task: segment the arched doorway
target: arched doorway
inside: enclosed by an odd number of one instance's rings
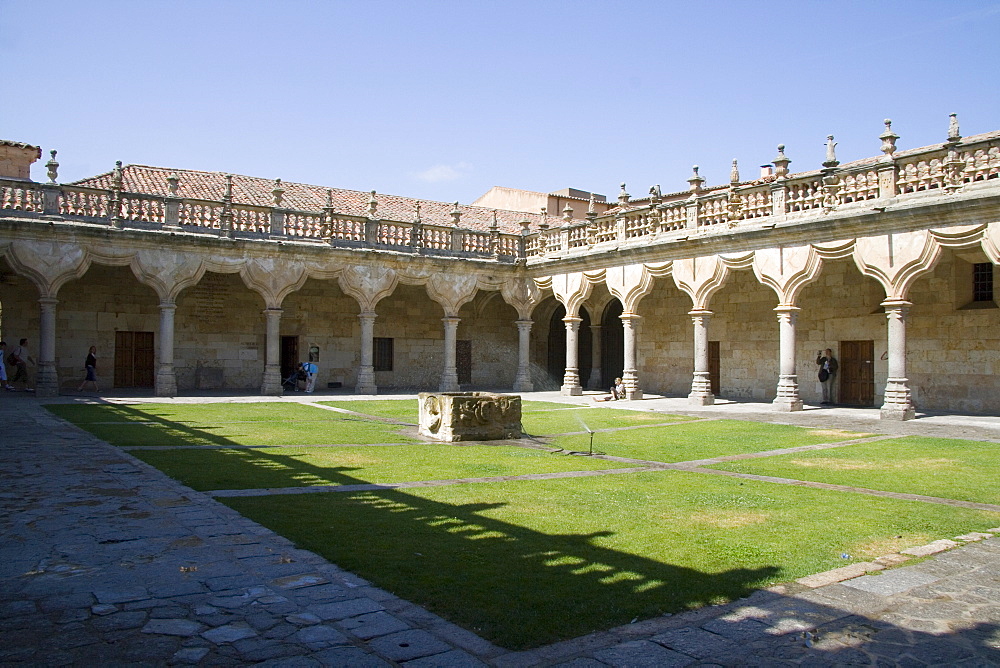
[[[565,307],[560,303],[554,311],[549,322],[547,367],[549,379],[560,386],[564,376],[566,364],[566,331],[563,319],[566,315]],[[584,381],[589,377],[592,367],[592,333],[590,329],[590,317],[586,309],[580,309],[580,316],[582,320],[579,327],[578,338],[578,362],[580,378]]]
[[[613,299],[605,308],[601,320],[601,377],[604,384],[610,387],[616,377],[622,377],[624,364],[624,331],[622,322],[620,318],[623,312],[623,307],[618,299]]]

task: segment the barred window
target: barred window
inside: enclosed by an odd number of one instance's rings
[[[993,301],[994,297],[993,288],[993,264],[989,262],[985,263],[978,263],[973,265],[973,302]]]
[[[374,345],[374,371],[393,371],[393,338],[382,338],[376,337],[373,339]]]

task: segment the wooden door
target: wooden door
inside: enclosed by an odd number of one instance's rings
[[[720,341],[708,341],[708,356],[709,376],[713,395],[719,396],[721,391],[720,388],[721,385],[720,380],[721,376],[720,367]]]
[[[838,375],[839,379],[839,403],[848,405],[865,406],[871,406],[874,402],[874,341],[841,341]]]
[[[155,357],[154,332],[117,331],[116,335],[114,359],[114,387],[141,387],[146,388],[154,386],[155,372]]]
[[[466,384],[472,383],[472,340],[456,340],[456,361],[458,381],[459,385]]]

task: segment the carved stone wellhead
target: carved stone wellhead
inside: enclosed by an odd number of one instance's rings
[[[496,440],[520,438],[522,434],[521,417],[521,399],[519,395],[498,394],[485,392],[429,393],[419,393],[419,432],[421,436],[440,441],[451,442],[478,440]]]

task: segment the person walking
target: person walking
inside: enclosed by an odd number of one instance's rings
[[[318,372],[318,366],[310,361],[303,364],[302,367],[306,375],[306,380],[305,393],[313,393],[315,387],[316,379]]]
[[[838,363],[836,359],[833,355],[832,350],[828,348],[824,351],[818,351],[817,356],[816,363],[819,367],[818,378],[822,388],[822,405],[829,405],[834,403],[833,392],[833,388],[836,375],[838,368]]]
[[[28,364],[35,366],[35,361],[27,347],[28,338],[22,338],[17,346],[14,347],[8,357],[9,363],[15,366],[16,370],[14,376],[11,380],[11,383],[23,382],[25,386],[25,391],[34,392],[34,388],[30,387],[30,382],[28,370]]]
[[[6,349],[8,344],[4,341],[0,341],[0,386],[7,390],[12,391],[16,388],[9,384],[6,367],[7,363],[6,359],[7,355]]]
[[[94,392],[99,392],[99,388],[97,382],[96,372],[97,360],[97,350],[96,346],[91,346],[88,352],[84,366],[86,373],[86,377],[77,390],[82,391],[88,382],[92,382],[94,387]]]

